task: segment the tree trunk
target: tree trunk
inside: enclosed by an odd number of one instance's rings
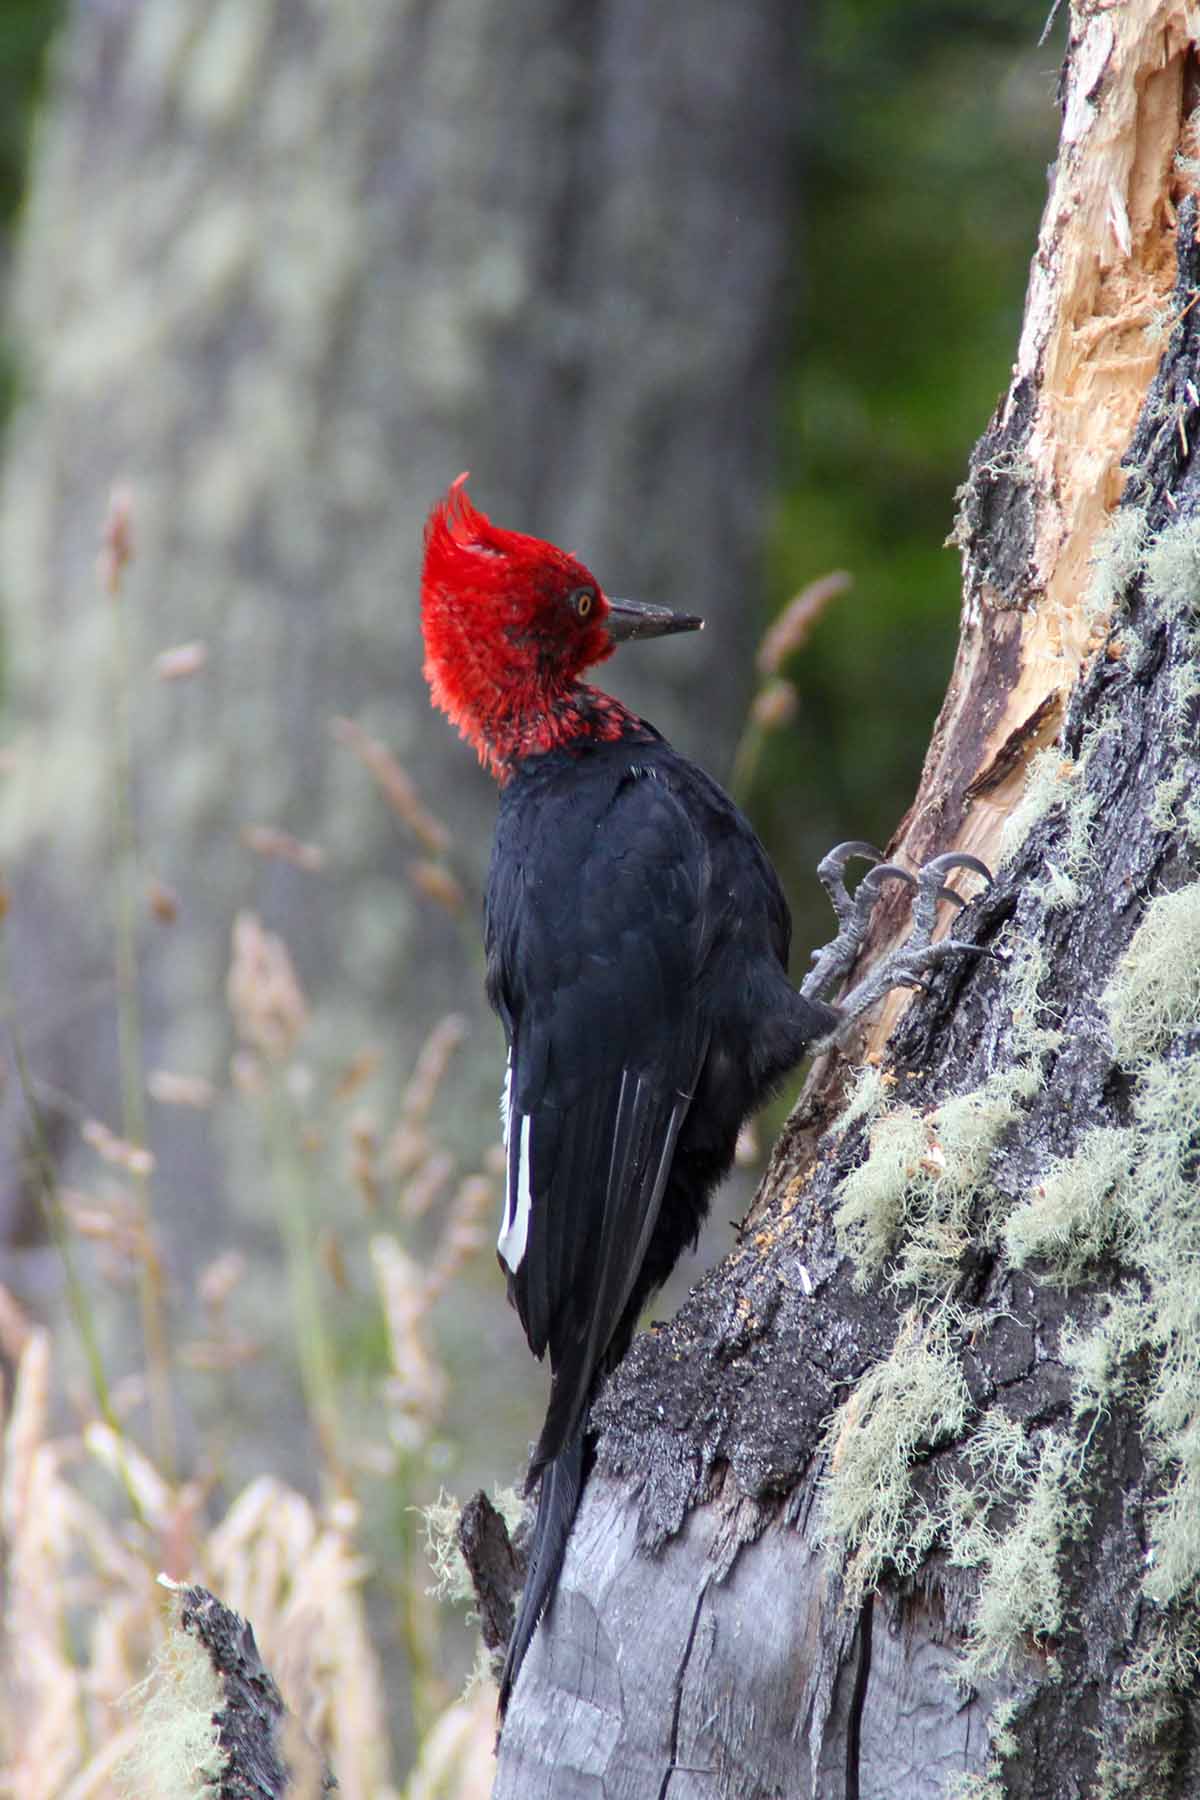
[[[498,1800],[805,1796],[812,1800],[1051,1800],[1200,1793],[1197,1584],[1200,1573],[1200,1202],[1200,766],[1196,752],[1200,681],[1200,286],[1193,109],[1200,92],[1192,13],[1172,0],[1133,0],[1123,7],[1072,6],[1062,130],[1011,389],[975,453],[959,517],[965,596],[959,656],[917,797],[893,849],[916,860],[958,846],[1000,869],[957,928],[990,954],[952,964],[923,997],[890,1005],[862,1045],[861,1068],[830,1058],[814,1070],[736,1248],[671,1322],[640,1338],[594,1410],[599,1449],[554,1603],[517,1684],[499,1755]],[[901,928],[899,899],[873,950]]]
[[[626,695],[718,763],[731,751],[748,680],[770,400],[786,296],[798,34],[794,0],[670,0],[647,11],[638,0],[364,3],[326,15],[294,0],[149,0],[135,7],[77,0],[64,33],[35,164],[16,285],[27,400],[11,431],[0,517],[6,607],[6,763],[0,820],[19,1006],[48,1112],[63,1094],[68,1142],[78,1115],[122,1126],[112,993],[111,820],[114,751],[111,619],[93,572],[109,491],[118,479],[132,484],[136,552],[122,605],[130,613],[134,775],[143,866],[181,896],[177,924],[140,930],[149,1063],[221,1081],[231,1045],[223,998],[231,916],[251,904],[290,941],[320,1016],[325,1067],[375,1043],[389,1048],[386,1105],[436,1018],[455,1005],[474,1016],[473,1077],[448,1128],[466,1155],[490,1132],[499,1065],[475,970],[464,967],[495,805],[491,785],[430,709],[421,670],[417,599],[422,523],[430,504],[465,465],[486,511],[574,546],[615,591],[681,596],[721,624],[668,658],[629,659]],[[175,1275],[223,1240],[231,1192],[253,1234],[262,1214],[261,1182],[215,1167],[221,1132],[183,1108],[156,1109],[151,1122]],[[402,759],[433,811],[463,826],[454,864],[468,891],[463,922],[432,906],[411,866],[423,855],[328,728],[343,713],[361,720]],[[255,857],[238,835],[246,824],[281,828],[325,851],[324,872]],[[154,654],[195,638],[207,643],[208,669],[189,683],[154,684]],[[0,1183],[9,1238],[19,1157]],[[685,707],[694,683],[712,697],[701,718]]]

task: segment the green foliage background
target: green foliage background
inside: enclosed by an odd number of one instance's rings
[[[12,234],[18,217],[23,193],[33,117],[42,82],[47,47],[62,10],[62,0],[4,0],[0,10],[0,272],[7,268]],[[11,399],[13,378],[11,356],[0,338],[0,416],[7,412]]]
[[[1039,48],[1048,0],[907,3],[903,0],[840,0],[818,11],[802,153],[801,296],[794,357],[780,401],[780,487],[770,561],[770,592],[775,607],[822,571],[843,567],[855,576],[852,591],[832,604],[791,673],[802,695],[798,719],[770,741],[750,805],[795,898],[798,944],[820,940],[828,922],[810,871],[825,847],[852,834],[885,843],[910,801],[952,662],[958,626],[959,556],[944,546],[970,449],[1007,386],[1058,121],[1054,100],[1063,25]]]

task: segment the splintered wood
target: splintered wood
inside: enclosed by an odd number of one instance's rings
[[[973,458],[956,536],[963,553],[964,601],[959,651],[917,794],[889,851],[914,866],[940,851],[958,847],[998,864],[1002,823],[1020,796],[1030,756],[1056,738],[1069,694],[1088,655],[1107,651],[1106,622],[1090,601],[1093,560],[1126,483],[1121,461],[1171,327],[1177,206],[1200,182],[1200,9],[1164,0],[1155,6],[1072,6],[1072,51],[1062,100],[1064,128],[1033,264],[1021,339],[1011,385]],[[907,898],[897,895],[874,929],[869,954],[880,955],[907,930]],[[898,992],[885,1004],[863,1047],[868,1054],[884,1043],[909,996]]]

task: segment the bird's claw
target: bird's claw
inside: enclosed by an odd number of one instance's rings
[[[817,998],[838,985],[849,972],[865,939],[872,914],[885,881],[895,878],[915,888],[919,884],[912,874],[897,865],[882,861],[882,853],[864,841],[852,840],[835,846],[818,864],[818,876],[826,890],[839,922],[839,932],[832,942],[812,953],[812,968],[800,990],[806,998]],[[875,864],[851,895],[845,886],[844,871],[847,863],[855,858],[870,859]]]
[[[839,921],[844,923],[853,913],[854,899],[845,886],[844,877],[845,868],[851,860],[862,859],[879,865],[883,861],[882,852],[868,842],[861,840],[848,840],[833,847],[822,859],[817,868],[817,876],[829,897]],[[820,956],[819,951],[814,954],[814,962]]]
[[[899,879],[915,890],[909,938],[858,984],[840,1005],[839,1035],[895,986],[908,986],[927,993],[929,977],[942,963],[959,954],[989,955],[982,947],[947,938],[936,944],[932,941],[939,903],[946,900],[961,909],[967,901],[947,885],[946,878],[959,869],[978,874],[990,885],[992,873],[980,859],[966,852],[947,852],[926,862],[916,874],[881,860],[871,845],[855,841],[836,846],[823,860],[818,872],[842,926],[835,941],[813,955],[814,966],[801,991],[809,998],[817,997],[846,976],[864,942],[872,913],[885,880]],[[856,856],[875,857],[877,861],[851,897],[844,888],[843,873],[846,863]]]

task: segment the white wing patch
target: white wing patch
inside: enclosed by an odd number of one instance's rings
[[[510,1047],[507,1054],[505,1077],[499,1103],[499,1112],[503,1144],[507,1150],[509,1142],[509,1132],[512,1074],[512,1052]]]
[[[531,1205],[530,1147],[531,1118],[527,1115],[515,1115],[519,1122],[519,1132],[515,1194],[513,1190],[513,1159],[511,1154],[508,1161],[509,1176],[501,1231],[497,1243],[498,1254],[513,1275],[518,1272],[526,1251]],[[507,1120],[511,1131],[513,1116],[510,1110]]]

